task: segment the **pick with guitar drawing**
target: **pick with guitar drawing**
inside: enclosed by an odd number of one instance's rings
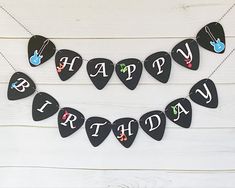
[[[196,83],[191,89],[189,93],[189,95],[192,101],[193,101],[196,103],[205,107],[212,108],[217,108],[218,104],[218,96],[216,87],[213,81],[207,78],[205,79],[203,79]]]
[[[225,34],[223,28],[221,24],[217,22],[213,22],[204,26],[198,33],[196,39],[199,45],[208,50],[215,53],[224,53],[225,49]]]
[[[192,70],[197,70],[199,67],[200,56],[199,49],[197,42],[193,39],[185,39],[179,43],[173,48],[171,53],[172,57],[177,63],[186,68]]]
[[[147,57],[144,62],[144,66],[148,73],[157,80],[163,83],[167,83],[169,79],[171,70],[171,58],[169,54],[166,52],[162,51],[153,54]]]
[[[104,88],[110,79],[113,73],[114,69],[114,65],[112,61],[108,59],[102,58],[93,58],[95,59],[91,59],[87,64],[87,72],[92,82],[95,86],[96,88],[100,90]]]
[[[60,79],[63,81],[65,81],[69,79],[79,70],[82,65],[83,60],[81,56],[76,52],[71,50],[64,49],[57,51],[57,52],[55,56],[55,62],[56,70],[58,74]]]
[[[29,64],[33,67],[39,66],[47,61],[55,54],[56,48],[54,44],[49,39],[39,35],[35,35],[31,37],[28,44],[28,54]]]
[[[174,123],[184,128],[189,128],[191,124],[192,116],[192,109],[191,104],[189,100],[185,98],[181,98],[177,99],[168,104],[166,108],[165,109],[165,113],[168,118]]]
[[[38,92],[40,93],[37,93],[33,100],[32,111],[32,116],[34,121],[40,121],[50,117],[54,115],[59,109],[59,104],[55,98],[48,94],[43,92]]]
[[[140,60],[133,58],[128,58],[130,59],[125,59],[120,61],[116,64],[115,69],[116,73],[119,78],[123,83],[125,86],[131,90],[134,90],[138,84],[142,73],[143,66]]]
[[[58,114],[58,124],[60,135],[64,138],[69,136],[76,132],[83,124],[85,120],[83,114],[75,109],[67,107],[65,107],[60,110]]]
[[[159,141],[161,140],[164,134],[165,130],[166,123],[166,119],[165,114],[161,111],[157,111],[157,110],[155,111],[151,111],[145,114],[140,118],[139,123],[141,127],[144,131],[146,133],[151,137],[156,140]]]
[[[87,119],[85,125],[87,135],[91,144],[95,147],[99,146],[107,137],[111,131],[111,122],[108,120],[104,118],[100,117],[91,117]]]
[[[32,79],[28,76],[25,74],[21,72],[15,72],[10,79],[8,87],[8,91],[7,95],[9,100],[16,100],[20,99],[25,98],[33,94],[36,90],[36,86]]]
[[[139,126],[137,121],[135,119],[131,118],[121,118],[113,122],[112,126],[112,130],[116,138],[124,147],[129,148],[133,143],[137,134]]]

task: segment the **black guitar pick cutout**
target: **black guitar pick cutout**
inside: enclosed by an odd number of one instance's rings
[[[218,104],[218,96],[217,92],[216,87],[213,81],[209,79],[202,79],[194,85],[191,89],[189,94],[192,101],[193,101],[196,103],[205,107],[212,108],[217,108]]]
[[[34,98],[32,108],[32,116],[34,121],[40,121],[50,117],[54,115],[59,109],[59,105],[56,99],[50,95],[46,93],[42,92],[39,92]]]
[[[65,49],[61,49],[63,50],[59,50],[56,54],[55,59],[56,70],[59,76],[62,81],[65,81],[72,77],[80,68],[82,65],[82,61],[83,63],[82,57],[76,52],[69,50]]]
[[[128,58],[130,59],[125,59],[121,61],[116,64],[115,69],[116,73],[121,81],[122,81],[125,86],[131,90],[134,90],[138,84],[139,81],[141,76],[143,67],[141,61],[137,59],[133,58]]]
[[[112,75],[114,70],[114,66],[113,62],[108,59],[102,58],[95,58],[91,60],[87,63],[87,71],[89,76],[91,80],[95,86],[96,88],[100,90],[104,88],[110,79]]]
[[[85,120],[85,119],[82,113],[72,108],[70,108],[66,107],[66,108],[61,109],[58,114],[58,125],[60,134],[63,138],[67,137],[71,135],[79,129],[83,124]]]
[[[111,130],[111,125],[110,121],[104,118],[100,117],[91,117],[87,119],[85,124],[86,132],[91,143],[94,147],[96,147],[100,145],[106,138],[109,134]]]
[[[21,72],[17,72],[13,74],[9,82],[8,89],[8,99],[11,100],[16,100],[20,99],[25,98],[31,95],[35,92],[36,88],[36,86],[32,79],[28,76],[25,74]]]
[[[39,35],[35,35],[31,37],[28,44],[28,56],[29,62],[32,67],[35,67],[40,65],[49,60],[54,54],[56,50],[56,48],[55,46],[49,39]]]
[[[177,99],[168,104],[166,108],[165,109],[165,113],[168,118],[173,122],[178,125],[184,128],[189,128],[191,124],[192,115],[192,111],[191,104],[189,100],[185,98],[180,98],[178,99]]]
[[[144,131],[146,133],[151,137],[156,140],[159,141],[161,140],[163,136],[165,131],[166,119],[165,114],[161,111],[152,111],[145,114],[140,118],[139,123],[141,127]]]
[[[166,52],[162,51],[163,52],[158,52],[151,55],[146,58],[144,62],[144,66],[148,73],[157,80],[163,83],[169,82],[168,81],[170,76],[171,68],[171,59],[170,55]]]
[[[200,57],[199,50],[197,42],[193,39],[186,39],[177,44],[172,50],[171,54],[173,59],[179,64],[186,68],[187,68],[191,70],[197,70],[199,66]]]
[[[198,33],[197,36],[197,41],[199,45],[208,50],[215,53],[223,53],[225,50],[225,34],[223,28],[221,24],[217,22],[212,22],[203,27]]]
[[[131,118],[122,118],[115,121],[112,126],[112,130],[116,138],[124,147],[129,148],[132,144],[134,141],[138,131],[138,123],[135,119]]]

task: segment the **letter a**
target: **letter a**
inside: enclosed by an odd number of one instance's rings
[[[177,112],[177,116],[178,114],[177,118],[173,119],[173,121],[178,121],[182,112],[183,113],[186,115],[190,112],[188,111],[186,111],[183,106],[179,103],[176,105],[175,104],[175,108]]]

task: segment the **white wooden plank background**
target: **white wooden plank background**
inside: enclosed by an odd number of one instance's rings
[[[128,149],[122,147],[111,133],[100,147],[94,149],[90,144],[83,128],[67,139],[60,138],[57,128],[56,115],[42,122],[33,122],[31,116],[31,106],[33,97],[13,102],[7,100],[6,93],[8,80],[13,72],[1,57],[0,83],[0,187],[121,187],[125,188],[130,187],[204,188],[233,188],[235,184],[235,118],[233,114],[235,110],[233,99],[235,95],[235,56],[234,53],[212,78],[216,84],[219,96],[219,107],[215,109],[207,109],[193,103],[193,121],[190,129],[182,129],[167,120],[167,126],[164,138],[160,143],[149,138],[141,129],[132,147]],[[67,48],[78,52],[86,59],[97,57],[106,57],[112,59],[115,63],[123,58],[130,57],[136,57],[143,60],[150,54],[160,50],[170,51],[173,46],[182,39],[195,36],[198,30],[204,25],[212,21],[216,21],[234,2],[229,0],[206,0],[202,1],[190,0],[166,1],[146,0],[122,0],[78,1],[72,0],[62,1],[50,0],[33,1],[27,0],[16,1],[2,0],[0,4],[9,10],[35,34],[41,34],[52,38],[58,49]],[[0,10],[0,49],[9,59],[17,69],[26,73],[32,77],[37,84],[39,90],[50,93],[64,106],[71,106],[83,112],[86,117],[97,115],[106,117],[112,121],[119,117],[130,116],[138,119],[145,112],[156,109],[163,110],[167,103],[178,97],[186,96],[188,91],[194,83],[208,75],[235,46],[235,10],[232,10],[221,22],[225,29],[227,46],[225,54],[221,55],[214,54],[200,48],[201,56],[201,64],[199,70],[195,72],[186,70],[173,62],[172,71],[169,83],[165,85],[157,82],[144,71],[138,87],[134,91],[130,91],[124,87],[114,74],[106,88],[101,91],[96,90],[87,76],[85,62],[81,69],[72,79],[66,82],[61,82],[56,74],[53,58],[47,63],[36,68],[31,68],[27,61],[27,43],[30,35],[20,27],[5,13]]]

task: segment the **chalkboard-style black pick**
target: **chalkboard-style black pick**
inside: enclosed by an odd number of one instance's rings
[[[67,137],[71,135],[79,129],[83,124],[85,120],[85,119],[82,113],[72,108],[70,108],[66,107],[66,108],[61,109],[58,114],[58,123],[59,131],[62,138]]]
[[[116,120],[112,125],[112,130],[116,138],[124,147],[129,148],[132,144],[134,141],[138,131],[138,123],[135,119],[131,118],[123,118]]]
[[[56,50],[56,48],[54,44],[48,39],[42,36],[38,35],[35,35],[31,37],[28,44],[28,56],[29,62],[32,67],[34,67],[38,66],[42,64],[51,58],[54,54]]]
[[[196,83],[191,89],[189,94],[192,101],[193,101],[196,103],[205,107],[212,108],[217,108],[218,104],[218,96],[217,92],[216,87],[213,81],[209,79],[203,79]]]
[[[223,28],[221,24],[217,22],[212,22],[203,27],[198,33],[197,36],[197,41],[199,45],[208,50],[215,53],[223,53],[225,50],[225,36]]]
[[[112,75],[114,70],[114,66],[113,62],[108,59],[102,58],[95,58],[91,60],[87,63],[87,71],[89,76],[91,80],[95,86],[96,88],[100,90],[104,88],[110,79]]]
[[[54,115],[59,109],[59,105],[56,99],[50,95],[46,93],[42,92],[39,92],[34,98],[32,108],[32,116],[34,121],[40,121],[50,117]]]
[[[165,131],[166,119],[165,114],[161,111],[152,111],[145,114],[140,118],[139,123],[141,127],[148,135],[154,139],[159,141],[161,140],[163,136]]]
[[[191,104],[189,100],[185,98],[181,98],[177,99],[168,104],[165,110],[165,113],[168,118],[173,122],[178,125],[184,128],[189,128],[191,124],[192,115],[192,111]]]
[[[36,86],[32,79],[28,76],[25,74],[21,72],[17,72],[13,74],[9,82],[8,89],[8,99],[11,100],[16,100],[20,99],[25,98],[31,95],[35,92],[36,88]]]
[[[83,63],[82,57],[76,52],[69,50],[65,49],[61,49],[63,50],[59,50],[56,54],[55,59],[56,70],[59,76],[62,81],[65,81],[72,77],[80,68],[82,65],[82,61]]]
[[[139,81],[141,76],[143,67],[141,61],[137,59],[133,58],[128,58],[130,59],[125,59],[121,61],[116,64],[115,69],[116,73],[119,78],[123,83],[125,86],[131,90],[134,90],[138,84]]]
[[[111,125],[110,121],[104,118],[100,117],[91,117],[87,119],[85,125],[87,135],[92,145],[95,147],[99,146],[106,138],[109,134],[111,130]]]
[[[168,81],[170,76],[171,68],[171,58],[169,54],[166,52],[162,51],[153,54],[147,57],[144,62],[144,66],[148,73],[157,80],[163,83],[169,82]]]
[[[200,57],[199,50],[197,42],[193,39],[185,39],[176,45],[172,50],[171,54],[173,59],[179,64],[188,69],[193,70],[197,70],[199,66]]]

